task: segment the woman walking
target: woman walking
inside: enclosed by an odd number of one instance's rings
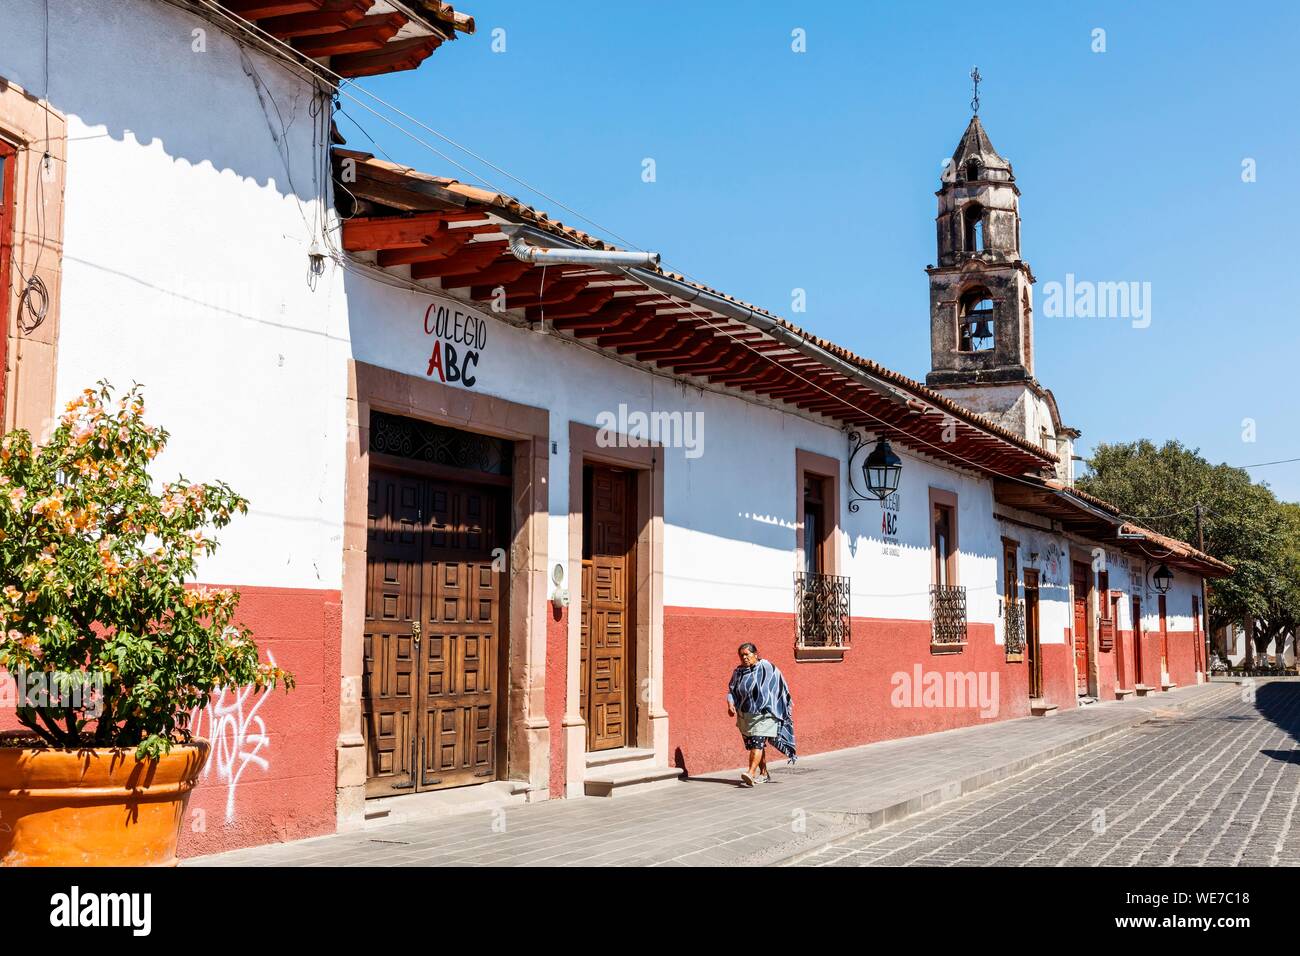
[[[757,781],[770,782],[766,759],[766,745],[770,743],[789,758],[791,765],[796,761],[791,695],[785,680],[778,668],[769,661],[760,659],[754,643],[744,643],[737,649],[740,660],[731,677],[727,699],[729,716],[735,717],[749,758],[749,768],[741,775],[744,786],[753,787]]]

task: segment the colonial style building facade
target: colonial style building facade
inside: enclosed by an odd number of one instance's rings
[[[750,640],[788,676],[801,754],[1148,693],[1204,679],[1201,579],[1231,570],[1188,546],[1129,524],[1116,509],[1073,488],[1073,430],[1034,376],[1033,275],[1020,253],[1019,188],[974,117],[939,185],[938,260],[930,268],[932,368],[922,385],[735,298],[659,268],[547,263],[544,251],[610,248],[503,193],[389,163],[339,142],[331,121],[338,79],[411,68],[474,23],[442,2],[51,0],[48,36],[43,0],[20,0],[0,16],[0,224],[5,275],[5,425],[44,433],[62,402],[96,379],[146,383],[151,415],[174,435],[160,469],[228,481],[253,503],[203,569],[203,582],[237,585],[262,650],[297,676],[296,691],[261,696],[230,687],[194,716],[195,730],[216,741],[185,847],[191,854],[511,801],[607,796],[737,765],[742,753],[722,701],[738,643]],[[902,461],[899,487],[882,501],[868,495],[862,463],[883,438]]]

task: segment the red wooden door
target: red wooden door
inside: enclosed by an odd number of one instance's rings
[[[1041,649],[1039,627],[1039,578],[1038,571],[1033,569],[1025,569],[1024,574],[1025,602],[1026,650],[1028,669],[1029,698],[1034,699],[1041,698],[1043,693]]]
[[[1127,687],[1126,679],[1127,675],[1126,663],[1124,657],[1124,648],[1119,625],[1119,608],[1121,597],[1120,593],[1107,591],[1102,593],[1108,597],[1111,626],[1113,637],[1113,652],[1115,657],[1116,673],[1116,686],[1122,688]]]
[[[1195,670],[1203,672],[1207,669],[1204,667],[1205,645],[1201,624],[1199,596],[1192,596],[1192,614]]]
[[[1088,611],[1088,597],[1090,585],[1090,565],[1074,561],[1072,568],[1074,590],[1073,637],[1075,656],[1077,693],[1084,696],[1088,691],[1088,631],[1087,627]]]
[[[626,746],[630,741],[629,715],[630,615],[632,482],[629,472],[603,467],[586,469],[581,637],[581,713],[587,724],[587,750],[596,751]]]
[[[1139,684],[1145,685],[1145,679],[1143,669],[1143,649],[1142,616],[1140,598],[1134,597],[1132,601],[1134,672],[1135,686]]]

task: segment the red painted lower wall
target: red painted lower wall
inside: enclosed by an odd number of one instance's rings
[[[968,646],[958,654],[932,654],[930,622],[854,618],[852,646],[841,661],[796,661],[794,655],[794,617],[788,614],[669,607],[664,610],[664,702],[670,717],[670,762],[694,774],[734,767],[743,763],[743,750],[733,719],[727,716],[725,699],[738,645],[748,640],[781,669],[790,684],[798,749],[803,755],[1029,714],[1027,664],[1006,662],[1004,648],[995,643],[992,624],[971,624]],[[1071,648],[1059,644],[1043,644],[1044,698],[1064,709],[1076,705]],[[982,717],[978,706],[957,706],[957,697],[946,697],[938,707],[925,697],[926,674],[974,674],[977,694],[981,684],[991,705]]]
[[[1148,630],[1141,635],[1141,674],[1135,679],[1137,672],[1135,661],[1135,639],[1132,631],[1120,631],[1117,639],[1122,648],[1123,681],[1120,686],[1131,688],[1138,682],[1159,689],[1161,682],[1161,667],[1162,643],[1160,630]],[[1195,631],[1169,631],[1167,637],[1167,664],[1170,679],[1179,686],[1195,685],[1202,668],[1203,648],[1199,645],[1202,639]]]
[[[181,832],[180,855],[188,856],[333,832],[335,828],[335,752],[339,720],[341,614],[339,591],[236,586],[242,595],[238,620],[252,629],[263,660],[271,659],[294,674],[297,684],[293,692],[255,693],[248,689],[228,690],[214,696],[209,705],[195,714],[191,727],[213,745],[207,765],[191,798]],[[0,712],[0,728],[19,727],[12,707]]]
[[[1168,632],[1168,664],[1170,679],[1179,686],[1196,685],[1200,658],[1197,649],[1199,635],[1191,631],[1172,631]]]
[[[1110,649],[1105,651],[1099,650],[1097,659],[1098,669],[1098,695],[1100,700],[1117,700],[1115,690],[1117,686],[1117,657],[1116,648],[1113,644]]]
[[[212,751],[182,827],[180,855],[189,856],[334,832],[336,824],[336,747],[339,730],[341,608],[339,591],[238,586],[241,596],[239,620],[251,628],[264,660],[271,659],[294,674],[296,689],[259,694],[247,689],[226,691],[215,696],[209,706],[195,715],[194,730],[211,741]]]

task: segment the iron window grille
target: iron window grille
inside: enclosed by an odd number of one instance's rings
[[[952,586],[931,584],[932,633],[932,642],[937,645],[957,645],[967,643],[967,611],[966,590],[964,586]]]
[[[795,572],[795,603],[798,646],[808,648],[846,648],[850,646],[851,632],[849,577],[811,572]]]
[[[1004,630],[1005,650],[1008,657],[1023,654],[1025,646],[1025,617],[1023,604],[1017,601],[1010,601],[1004,605]]]

